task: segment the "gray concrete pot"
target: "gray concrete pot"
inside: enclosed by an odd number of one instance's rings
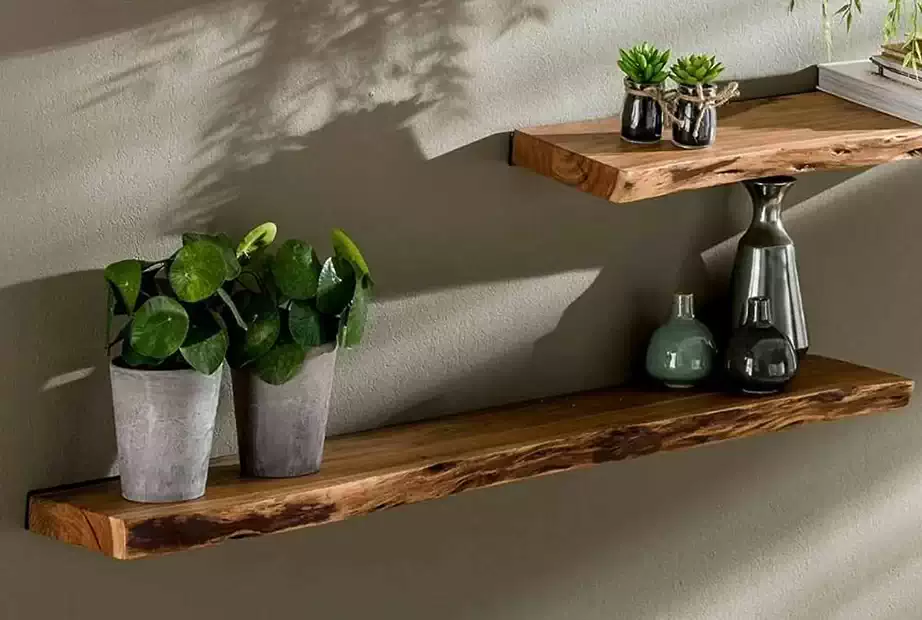
[[[139,370],[110,365],[110,372],[118,449],[118,462],[123,497],[131,501],[152,503],[191,500],[202,496],[205,491],[221,382],[221,368],[209,377],[193,370]]]
[[[240,457],[241,472],[244,476],[280,478],[298,476],[317,472],[320,468],[331,397],[337,351],[333,344],[311,349],[299,374],[285,385],[271,385],[261,380],[253,373],[246,370],[235,370],[233,374],[235,409]]]

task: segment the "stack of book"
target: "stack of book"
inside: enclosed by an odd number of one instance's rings
[[[867,60],[829,63],[819,65],[818,86],[820,90],[911,122],[922,124],[922,66],[916,68],[906,61],[907,42],[883,44],[879,53]]]

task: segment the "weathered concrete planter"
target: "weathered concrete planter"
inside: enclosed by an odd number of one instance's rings
[[[287,384],[272,386],[246,370],[235,370],[233,376],[235,408],[242,475],[260,477],[293,477],[317,472],[320,468],[332,389],[337,351],[332,344],[310,350],[301,372]]]
[[[118,449],[118,460],[122,494],[127,500],[151,503],[191,500],[202,496],[205,491],[221,382],[221,368],[209,377],[192,370],[137,370],[110,365],[110,371]]]

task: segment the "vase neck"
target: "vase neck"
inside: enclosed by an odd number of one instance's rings
[[[744,184],[753,202],[753,223],[780,223],[784,197],[787,191],[795,181],[794,177],[779,176],[745,181]]]
[[[678,293],[674,295],[672,314],[672,318],[679,319],[695,319],[694,308],[694,299],[693,294]]]

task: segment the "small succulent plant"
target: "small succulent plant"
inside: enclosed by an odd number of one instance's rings
[[[251,369],[265,382],[276,385],[285,383],[297,375],[310,349],[333,343],[343,347],[358,345],[363,335],[373,283],[368,266],[356,244],[341,229],[332,230],[333,256],[321,262],[312,246],[300,240],[288,239],[275,249],[268,247],[275,238],[276,226],[267,222],[250,232],[236,250],[241,269],[231,293],[232,303],[225,308],[224,321],[231,326],[228,360],[232,368]]]
[[[677,59],[670,69],[670,74],[673,80],[680,84],[692,86],[712,84],[724,70],[723,65],[716,60],[715,56],[693,54]]]
[[[647,42],[626,49],[620,49],[620,57],[618,65],[628,78],[636,84],[651,85],[663,83],[669,75],[665,68],[670,56],[670,50],[661,51]]]

